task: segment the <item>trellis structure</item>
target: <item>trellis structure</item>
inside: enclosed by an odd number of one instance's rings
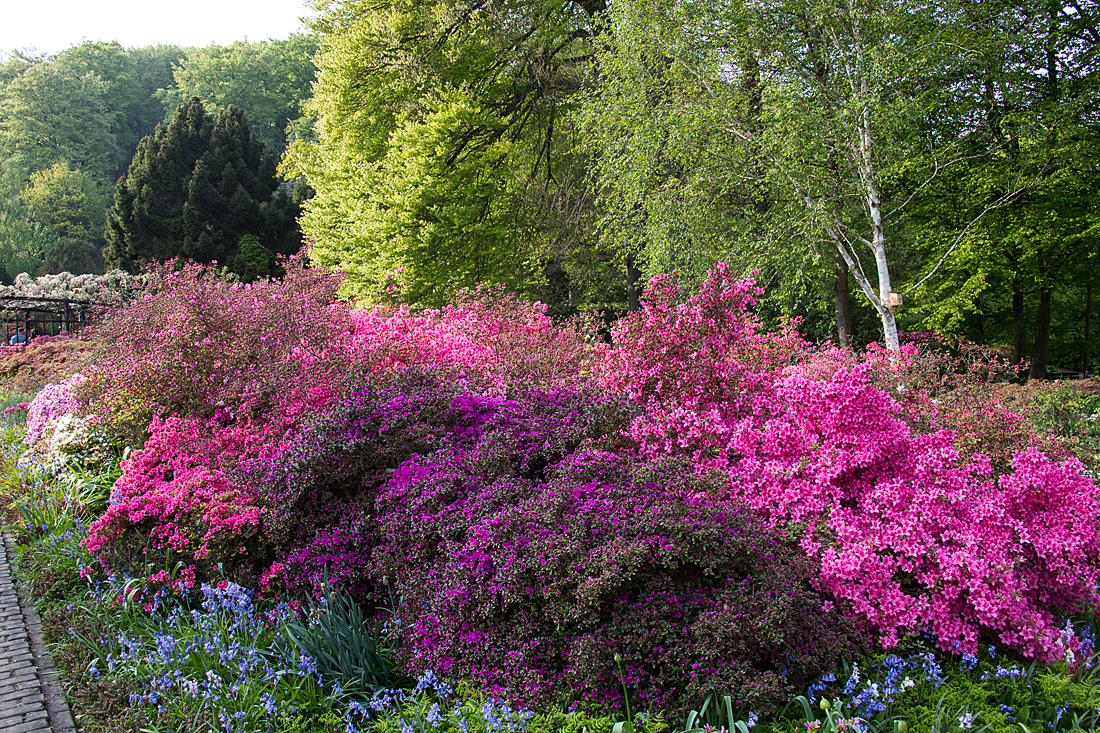
[[[53,336],[63,333],[74,333],[87,324],[95,305],[87,301],[39,296],[11,296],[0,296],[0,305],[5,325],[4,343],[7,344],[12,336],[22,329],[25,334],[36,336],[48,335]]]

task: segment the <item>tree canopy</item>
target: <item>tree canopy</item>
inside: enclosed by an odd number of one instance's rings
[[[190,51],[174,68],[171,80],[161,86],[159,95],[170,114],[194,97],[201,98],[210,112],[235,106],[245,113],[257,138],[264,144],[266,152],[277,161],[282,155],[290,135],[294,134],[295,125],[302,126],[303,106],[310,93],[316,70],[311,56],[318,50],[318,40],[313,34],[298,34],[282,40],[270,40],[252,43],[238,42],[228,46],[211,46]]]
[[[577,300],[586,287],[597,281],[607,259],[592,247],[591,194],[568,112],[575,105],[591,50],[592,9],[572,2],[508,3],[441,0],[425,4],[396,0],[381,4],[360,2],[330,3],[315,25],[322,36],[318,81],[307,109],[318,118],[316,142],[302,141],[291,147],[286,172],[305,177],[318,194],[304,205],[303,231],[315,241],[311,255],[348,272],[350,290],[369,297],[394,275],[408,284],[407,296],[420,303],[438,303],[457,288],[490,281],[529,293],[548,286],[551,277],[564,272],[566,299]]]

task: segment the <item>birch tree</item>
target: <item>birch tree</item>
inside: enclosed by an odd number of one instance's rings
[[[686,0],[636,0],[612,8],[600,68],[614,77],[658,75],[661,83],[647,85],[658,97],[676,86],[685,91],[675,112],[683,118],[705,119],[712,136],[720,135],[727,149],[709,148],[707,156],[724,156],[730,171],[724,185],[765,190],[774,230],[792,234],[789,262],[809,261],[803,254],[819,242],[835,252],[835,257],[818,257],[819,277],[839,276],[836,303],[840,336],[844,343],[847,276],[877,312],[886,346],[899,349],[897,320],[890,300],[897,269],[909,244],[898,230],[907,209],[938,174],[964,156],[957,138],[947,137],[928,122],[941,100],[933,71],[955,52],[943,40],[943,18],[938,5],[910,0],[731,0],[701,4]],[[661,148],[643,135],[632,140],[621,137],[605,146],[600,172],[605,192],[636,188],[637,169],[621,164],[640,150]],[[623,115],[607,88],[592,104],[600,123]],[[638,30],[647,23],[658,30],[663,24],[679,30],[679,36]],[[623,59],[634,53],[633,70]]]

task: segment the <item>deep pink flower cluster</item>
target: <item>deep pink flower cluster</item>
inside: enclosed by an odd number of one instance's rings
[[[506,470],[532,480],[586,442],[621,426],[624,412],[618,402],[568,388],[537,389],[517,386],[508,397],[481,393],[442,378],[437,372],[411,367],[372,387],[355,390],[310,421],[269,460],[253,462],[247,469],[269,508],[264,532],[273,544],[283,549],[283,585],[317,590],[325,580],[361,596],[373,594],[376,578],[395,574],[386,570],[376,573],[369,561],[379,540],[380,523],[401,525],[410,533],[420,532],[426,520],[409,506],[377,513],[375,503],[379,493],[411,460],[456,451],[477,451],[485,458],[487,471]]]
[[[274,422],[259,426],[225,426],[217,420],[171,417],[166,420],[154,419],[146,445],[122,463],[123,473],[113,488],[107,511],[91,525],[86,545],[90,553],[112,568],[138,572],[150,564],[170,567],[179,560],[199,564],[200,570],[209,573],[220,562],[228,571],[255,579],[271,560],[270,552],[256,544],[262,513],[251,487],[234,481],[234,469],[246,461],[270,455],[278,438]]]

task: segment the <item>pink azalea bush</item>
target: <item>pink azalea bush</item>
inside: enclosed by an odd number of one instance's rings
[[[645,407],[629,428],[639,456],[677,455],[690,457],[699,470],[718,468],[727,473],[729,495],[742,497],[774,525],[806,524],[805,550],[823,563],[818,586],[832,593],[841,607],[868,620],[890,646],[902,635],[933,631],[941,648],[975,653],[979,637],[986,634],[1027,655],[1047,660],[1063,657],[1057,615],[1096,605],[1097,566],[1100,561],[1100,493],[1074,460],[1055,463],[1034,448],[1031,434],[1020,431],[1008,473],[995,471],[988,455],[960,455],[958,431],[987,429],[990,422],[972,410],[965,421],[945,410],[957,432],[940,429],[933,399],[920,397],[921,431],[905,421],[906,406],[875,385],[873,375],[904,375],[907,355],[873,353],[870,366],[833,353],[817,354],[790,333],[760,334],[748,309],[754,292],[751,282],[731,280],[720,265],[698,292],[680,303],[678,289],[665,278],[655,281],[642,310],[617,324],[601,375],[603,383]]]
[[[251,487],[235,480],[234,470],[248,460],[270,455],[278,441],[277,422],[258,426],[247,425],[228,427],[216,420],[173,417],[164,420],[154,418],[146,444],[122,463],[122,475],[113,488],[107,511],[92,524],[85,545],[91,554],[113,569],[139,573],[150,563],[161,568],[180,562],[198,566],[199,572],[208,576],[219,562],[233,576],[255,581],[271,561],[270,552],[257,543],[262,513]]]
[[[23,442],[28,445],[34,445],[42,441],[48,442],[54,424],[59,418],[77,412],[82,404],[76,393],[85,379],[81,374],[76,374],[58,383],[44,386],[27,406],[26,433]]]
[[[421,365],[451,370],[457,378],[478,378],[491,384],[502,385],[519,381],[543,385],[579,383],[591,350],[589,343],[595,336],[592,324],[581,319],[559,324],[546,315],[546,305],[527,303],[498,287],[482,286],[476,289],[460,291],[455,303],[440,310],[426,310],[414,313],[406,306],[352,311],[350,315],[353,325],[349,346],[357,353],[382,355],[389,366]]]
[[[255,544],[262,517],[268,518],[266,537],[278,537],[284,510],[268,516],[266,507],[285,508],[263,493],[266,479],[258,467],[266,457],[252,450],[258,445],[277,451],[293,444],[307,422],[329,416],[334,401],[358,385],[388,384],[412,367],[443,371],[453,380],[460,371],[492,390],[503,390],[510,374],[524,381],[552,382],[575,368],[584,352],[576,329],[555,327],[541,307],[522,304],[508,296],[497,303],[496,292],[476,291],[465,295],[464,305],[440,314],[357,312],[334,300],[339,278],[292,260],[282,281],[245,284],[223,282],[214,270],[193,264],[156,268],[144,295],[114,312],[93,332],[101,353],[84,389],[93,412],[132,444],[150,443],[127,462],[107,515],[93,526],[89,547],[103,560],[136,569],[144,556],[172,556],[208,569],[218,563],[272,579],[279,575],[252,566],[274,550],[242,552],[239,547]],[[425,336],[435,328],[449,334],[432,341]],[[445,348],[465,333],[463,348]],[[290,450],[279,454],[292,461]]]
[[[350,329],[346,306],[334,301],[340,279],[294,261],[287,264],[287,277],[278,282],[226,283],[213,270],[193,264],[155,269],[145,294],[109,314],[93,332],[100,355],[83,388],[90,412],[108,428],[139,447],[124,464],[107,512],[91,527],[87,546],[103,562],[137,573],[147,563],[163,565],[167,558],[195,565],[201,575],[220,564],[245,578],[258,578],[271,562],[272,551],[257,544],[261,514],[254,486],[235,476],[241,464],[267,455],[309,415],[336,399],[352,371],[366,362],[349,360],[343,343]]]

